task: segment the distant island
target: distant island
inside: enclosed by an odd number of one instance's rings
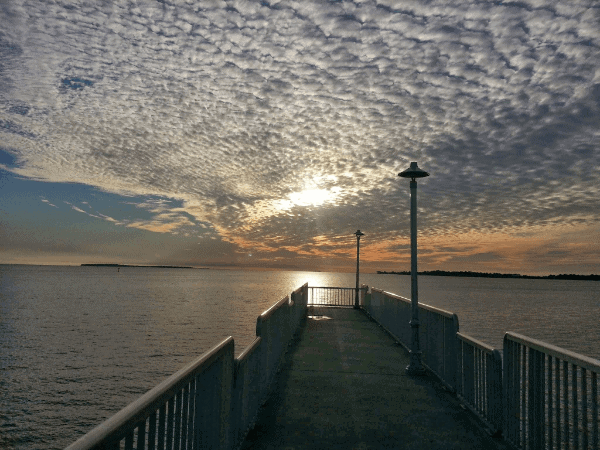
[[[118,267],[118,268],[122,267],[145,268],[160,268],[181,269],[209,269],[207,268],[197,268],[189,266],[181,266],[159,265],[138,265],[116,264],[105,264],[89,263],[87,264],[81,264],[81,266],[109,267]]]
[[[440,276],[467,277],[499,278],[524,279],[539,279],[562,280],[585,280],[600,281],[600,275],[591,274],[589,275],[567,274],[540,276],[534,276],[517,274],[487,273],[467,271],[451,271],[436,270],[432,271],[422,271],[418,272],[419,275]],[[378,274],[410,275],[410,271],[377,271]]]

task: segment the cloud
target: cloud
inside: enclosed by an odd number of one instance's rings
[[[58,208],[57,206],[51,203],[47,200],[45,199],[40,200],[50,206],[55,207],[53,208]]]
[[[93,4],[75,8],[16,0],[0,11],[0,95],[6,100],[0,108],[0,136],[21,165],[8,168],[16,175],[49,182],[86,184],[111,193],[163,199],[161,203],[137,205],[153,217],[118,219],[104,210],[103,220],[161,233],[180,233],[201,223],[209,224],[221,238],[242,250],[276,252],[282,249],[300,254],[348,253],[337,237],[361,228],[376,240],[378,252],[393,257],[393,249],[408,237],[406,210],[408,186],[395,175],[415,160],[432,175],[419,183],[421,232],[428,236],[463,234],[469,231],[523,233],[535,226],[593,223],[599,219],[600,126],[600,11],[593,0],[568,5],[541,1],[505,2],[393,2],[279,2],[147,3],[140,5]],[[332,196],[321,203],[300,200],[310,191]]]

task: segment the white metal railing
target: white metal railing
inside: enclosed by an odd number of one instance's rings
[[[496,436],[500,434],[502,426],[502,360],[500,352],[494,349],[486,344],[459,332],[456,335],[458,342],[458,355],[456,393],[466,406],[481,418]]]
[[[600,369],[600,361],[590,358],[511,332],[505,334],[503,353],[473,338],[458,331],[458,320],[454,314],[425,305],[419,304],[422,362],[447,385],[456,389],[456,394],[468,408],[480,417],[496,435],[501,435],[517,449],[600,449],[599,441],[598,376]],[[410,349],[411,331],[410,323],[411,317],[410,300],[372,287],[370,293],[365,285],[361,303],[365,311],[399,341],[405,348]]]
[[[356,288],[330,287],[309,287],[309,298],[308,302],[309,306],[322,306],[353,307],[355,304],[355,300]]]
[[[175,442],[177,449],[191,448],[193,442],[208,441],[223,447],[227,444],[225,425],[218,420],[206,423],[227,413],[230,406],[230,385],[233,379],[233,357],[234,345],[233,338],[229,337],[209,351],[171,376],[68,447],[69,450],[95,449],[120,449],[123,443],[124,449],[142,449],[165,448],[165,442]],[[200,433],[207,424],[206,433]]]
[[[176,450],[205,448],[228,449],[237,447],[243,440],[256,419],[260,407],[265,400],[283,355],[306,313],[309,287],[305,284],[260,315],[257,320],[257,339],[234,359],[234,342],[231,336],[189,364],[69,446],[67,450],[120,449],[156,450],[163,449]]]
[[[456,390],[457,354],[457,347],[456,334],[459,329],[458,318],[455,314],[427,305],[419,303],[420,340],[423,364],[432,372],[448,387],[452,390]],[[364,296],[364,309],[370,315],[398,340],[405,348],[410,349],[412,332],[409,323],[412,318],[412,312],[410,300],[400,296],[371,287],[371,293]]]
[[[520,449],[599,449],[598,374],[600,370],[600,361],[580,355],[558,347],[514,333],[508,332],[504,338],[504,404],[505,416],[503,433],[506,440]]]

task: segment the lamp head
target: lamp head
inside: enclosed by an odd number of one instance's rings
[[[421,178],[429,176],[429,173],[421,169],[417,166],[417,162],[411,162],[410,167],[407,169],[399,173],[398,176],[405,178],[410,178],[414,181],[417,178]]]
[[[363,233],[359,230],[357,230],[354,234],[356,235],[358,239],[361,239],[359,238],[365,234]]]

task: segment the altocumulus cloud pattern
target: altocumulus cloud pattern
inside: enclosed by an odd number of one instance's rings
[[[357,227],[366,232],[366,259],[391,261],[408,242],[407,185],[395,176],[414,159],[433,176],[420,184],[420,230],[434,242],[450,239],[446,248],[424,248],[437,263],[452,260],[454,237],[472,232],[529,236],[555,226],[595,224],[600,217],[600,5],[596,0],[454,1],[80,1],[13,0],[0,6],[0,147],[16,158],[15,166],[1,166],[19,176],[43,181],[79,183],[117,194],[176,200],[137,204],[150,215],[126,226],[170,234],[207,226],[238,250],[264,256],[352,256],[351,234]],[[472,245],[481,260],[500,255]],[[98,213],[96,219],[120,223],[108,214]]]

